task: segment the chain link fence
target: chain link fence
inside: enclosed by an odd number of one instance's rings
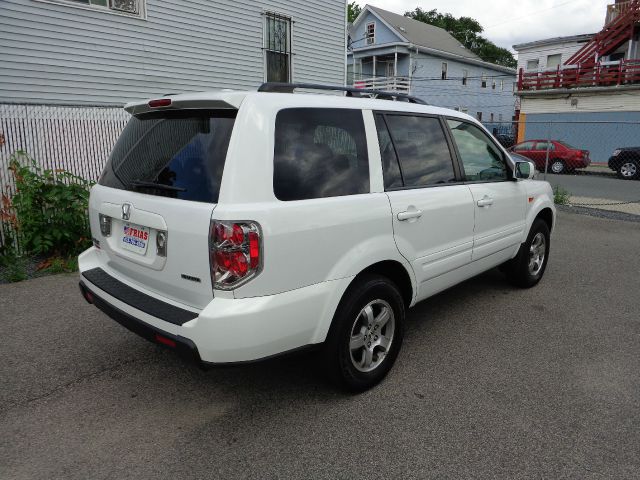
[[[623,216],[634,215],[640,221],[640,121],[608,121],[528,120],[517,122],[507,122],[484,124],[513,155],[523,157],[536,165],[539,179],[549,181],[554,188],[557,202],[578,209],[589,209],[599,213],[607,212],[609,216]]]
[[[0,104],[0,197],[11,198],[15,190],[14,180],[9,168],[11,157],[15,152],[22,150],[35,159],[38,165],[45,169],[55,170],[65,170],[88,180],[97,180],[112,148],[130,116],[119,106],[96,107],[92,106],[34,105],[26,104]],[[0,221],[0,248],[9,241],[18,242],[17,237],[12,230],[11,223],[7,221]],[[14,246],[19,250],[19,244]]]

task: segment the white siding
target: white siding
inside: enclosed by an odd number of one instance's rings
[[[518,51],[518,72],[521,68],[527,70],[527,62],[530,60],[538,60],[539,64],[538,71],[545,71],[547,68],[547,59],[549,55],[562,54],[561,62],[564,63],[579,50],[585,45],[585,43],[570,42],[566,43],[560,43],[524,49]]]
[[[103,11],[32,0],[0,0],[0,102],[95,104],[121,104],[130,100],[177,92],[197,91],[220,88],[253,89],[264,81],[263,40],[263,11],[271,11],[290,16],[293,20],[293,81],[343,84],[345,72],[345,0],[309,0],[302,2],[291,0],[241,2],[229,0],[147,0],[147,19],[111,14]]]
[[[527,114],[555,113],[576,112],[640,112],[640,90],[625,90],[625,92],[614,93],[602,92],[595,92],[583,95],[575,94],[569,97],[567,95],[556,97],[545,97],[541,98],[529,97],[523,97],[521,103],[521,112]],[[577,105],[572,105],[572,100],[577,100]]]

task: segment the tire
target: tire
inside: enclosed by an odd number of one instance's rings
[[[562,174],[566,173],[567,169],[566,165],[563,160],[558,159],[554,159],[549,162],[548,171],[548,172],[556,174]]]
[[[522,244],[516,257],[504,265],[502,270],[505,272],[510,282],[519,287],[524,288],[530,288],[538,284],[545,272],[549,258],[550,248],[550,233],[547,225],[542,219],[536,219],[532,226],[526,241]],[[533,260],[536,255],[537,261]]]
[[[322,363],[327,367],[330,378],[340,387],[350,392],[361,392],[371,388],[380,382],[393,366],[401,348],[405,325],[405,306],[398,287],[386,277],[379,275],[365,275],[347,290],[335,313],[330,331],[322,351]]]
[[[640,162],[632,160],[622,163],[618,169],[617,172],[618,177],[625,180],[631,180],[635,179],[640,178]]]

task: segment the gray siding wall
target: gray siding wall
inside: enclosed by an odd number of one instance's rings
[[[516,76],[507,74],[502,71],[480,66],[458,62],[454,60],[428,56],[421,54],[413,59],[416,68],[412,81],[412,94],[421,98],[433,105],[448,108],[454,108],[467,109],[470,115],[477,117],[478,112],[482,112],[482,122],[490,123],[492,112],[495,122],[499,122],[500,114],[505,122],[511,121],[515,111],[516,98],[513,93],[513,85],[516,80]],[[443,61],[448,64],[448,80],[440,80]],[[462,85],[462,76],[465,68],[468,72],[467,86]],[[487,88],[481,88],[481,77],[484,73],[487,77]],[[496,80],[496,90],[492,88],[492,80]]]
[[[263,11],[270,11],[290,16],[293,20],[293,81],[343,84],[345,73],[345,0],[270,1],[194,0],[146,0],[146,19],[113,14],[98,10],[33,0],[0,0],[0,102],[88,104],[120,104],[131,100],[178,92],[189,92],[220,88],[253,89],[264,81],[263,36]]]

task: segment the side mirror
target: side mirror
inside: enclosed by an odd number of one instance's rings
[[[514,177],[516,179],[532,179],[535,174],[535,167],[532,162],[520,161],[515,162]]]

